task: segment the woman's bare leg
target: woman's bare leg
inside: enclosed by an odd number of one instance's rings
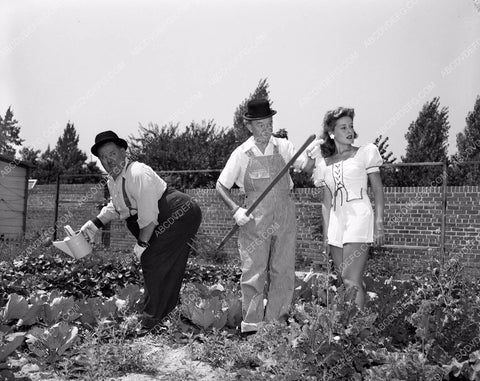
[[[353,287],[357,287],[356,303],[361,310],[364,306],[365,300],[365,291],[363,283],[363,274],[368,257],[369,245],[365,243],[346,243],[343,248],[343,258],[340,272],[342,277],[343,282],[347,288]]]
[[[342,266],[343,260],[343,248],[341,248],[334,246],[330,245],[329,247],[330,253],[332,256],[333,261],[335,269],[335,271],[338,277],[341,278],[342,274],[341,268],[342,270],[343,264]]]

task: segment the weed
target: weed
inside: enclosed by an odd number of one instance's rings
[[[132,341],[126,338],[129,331],[135,327],[135,318],[127,319],[123,325],[118,326],[108,321],[101,321],[93,332],[86,332],[83,342],[78,349],[77,355],[64,359],[61,363],[58,372],[68,379],[73,378],[80,378],[86,380],[104,380],[116,377],[130,373],[139,373],[155,375],[157,371],[151,366],[147,354],[147,346],[141,341]]]

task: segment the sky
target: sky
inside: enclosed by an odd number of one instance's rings
[[[320,134],[324,112],[337,106],[355,107],[355,127],[359,135],[356,145],[372,142],[379,134],[389,137],[391,150],[398,159],[405,153],[405,134],[424,104],[438,95],[441,105],[449,108],[449,154],[456,153],[455,135],[464,129],[466,117],[480,93],[480,0],[228,0],[136,0],[0,0],[0,112],[3,116],[10,105],[19,123],[24,144],[44,151],[49,144],[53,147],[69,121],[74,123],[80,138],[79,147],[91,157],[90,150],[96,134],[105,130],[113,130],[125,138],[139,135],[139,125],[177,123],[182,127],[193,121],[214,120],[218,127],[232,127],[235,108],[253,92],[260,79],[268,78],[272,106],[277,112],[273,120],[275,130],[286,129],[292,142],[298,147],[312,134]]]

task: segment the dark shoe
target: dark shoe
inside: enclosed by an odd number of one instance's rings
[[[142,327],[140,328],[134,332],[133,336],[136,337],[143,337],[150,333],[150,330],[144,327]]]
[[[247,338],[256,334],[258,332],[256,331],[250,331],[246,332],[240,332],[240,337],[243,338]]]
[[[141,318],[141,322],[142,328],[149,329],[151,329],[161,322],[161,319],[156,318],[150,315],[144,313]]]
[[[241,336],[246,337],[256,333],[258,330],[262,328],[265,323],[263,321],[255,323],[248,323],[243,321],[242,320],[240,330],[241,328]]]
[[[149,332],[149,330],[143,327],[140,327],[136,329],[128,332],[125,336],[128,339],[133,339],[147,335]]]

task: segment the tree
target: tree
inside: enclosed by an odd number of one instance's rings
[[[156,124],[150,122],[147,127],[139,125],[139,132],[140,136],[137,138],[132,135],[128,136],[129,142],[129,155],[131,159],[146,163],[157,170],[168,170],[177,164],[171,162],[173,154],[173,142],[178,134],[178,124],[171,124],[160,127]]]
[[[401,160],[406,163],[423,162],[442,162],[446,161],[447,157],[449,123],[448,120],[448,107],[443,107],[440,109],[439,97],[435,97],[432,101],[426,103],[423,107],[415,121],[411,123],[405,136],[407,141],[406,154]],[[402,170],[403,174],[402,179],[403,185],[425,186],[440,185],[443,180],[437,181],[442,172],[440,168],[432,169],[432,167],[422,166],[424,167],[408,168]]]
[[[79,183],[98,182],[101,171],[94,161],[86,163],[87,155],[78,148],[79,138],[73,123],[68,122],[62,134],[58,139],[55,148],[52,150],[50,146],[38,157],[40,151],[29,148],[24,148],[20,153],[23,159],[29,161],[35,165],[31,172],[31,177],[38,179],[39,184],[53,183],[57,181],[57,175],[80,175],[77,177],[70,176],[62,180],[63,183]],[[84,176],[89,174],[93,176]]]
[[[23,147],[19,152],[21,160],[27,162],[31,163],[32,165],[36,165],[38,164],[39,156],[41,152],[41,150],[37,150],[32,147]]]
[[[156,124],[150,123],[147,128],[140,125],[140,137],[129,136],[129,154],[131,159],[143,162],[151,166],[157,171],[201,170],[216,169],[222,169],[236,145],[235,136],[233,129],[217,128],[213,120],[200,123],[193,122],[185,128],[185,132],[180,132],[178,124],[171,124],[160,127]],[[166,175],[162,176],[171,184],[182,189],[198,187],[213,187],[220,172],[210,172],[208,173],[193,173]]]
[[[40,158],[38,159],[37,166],[33,169],[31,173],[31,177],[38,179],[39,184],[45,184],[52,183],[56,182],[57,176],[59,174],[59,170],[56,162],[55,155],[48,144],[46,151],[40,155]]]
[[[473,111],[469,112],[466,118],[466,125],[463,131],[458,133],[456,137],[457,153],[453,155],[450,160],[449,173],[449,177],[453,185],[478,185],[480,182],[480,164],[469,164],[464,162],[473,161],[480,161],[480,96],[478,96],[474,105]]]
[[[251,136],[251,134],[245,126],[243,116],[247,110],[247,104],[250,100],[257,99],[266,99],[270,101],[269,97],[269,93],[267,79],[261,79],[258,84],[254,92],[241,102],[237,108],[234,114],[234,119],[233,128],[235,135],[237,145],[241,144]]]
[[[287,130],[282,128],[278,130],[272,134],[274,137],[287,139],[288,141],[288,134]]]
[[[6,112],[4,117],[0,116],[0,154],[14,159],[16,150],[15,146],[20,146],[24,140],[19,137],[20,130],[21,126],[18,126],[18,122],[15,118],[10,106]]]
[[[53,156],[60,170],[60,174],[76,174],[81,173],[84,164],[88,156],[78,148],[79,138],[73,123],[68,122],[64,130],[62,136],[58,137],[57,143],[53,152]]]
[[[383,164],[393,164],[397,159],[393,155],[392,151],[388,151],[389,147],[389,137],[383,137],[383,135],[379,135],[373,142],[378,148],[380,154],[383,160]],[[398,174],[399,170],[398,168],[386,166],[381,169],[381,173],[382,181],[384,186],[396,186],[398,182]]]
[[[384,139],[382,135],[380,135],[375,139],[374,143],[378,148],[380,154],[385,164],[390,164],[395,163],[396,159],[391,151],[387,153],[387,151],[389,147],[389,142],[388,144],[389,137],[385,137]]]

